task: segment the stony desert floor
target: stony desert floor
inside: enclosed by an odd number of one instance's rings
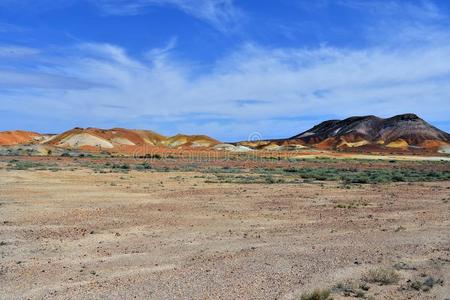
[[[0,299],[300,299],[302,294],[317,289],[330,289],[333,299],[361,297],[368,299],[450,299],[450,181],[414,183],[358,184],[345,187],[335,181],[293,183],[226,183],[208,182],[200,171],[137,171],[102,173],[84,167],[58,170],[9,170],[3,161],[0,166]],[[394,282],[384,282],[368,277],[375,270],[389,270],[399,276]],[[447,162],[441,169],[448,170]]]

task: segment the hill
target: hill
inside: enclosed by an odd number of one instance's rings
[[[265,141],[247,142],[237,143],[255,149],[276,149],[311,148],[333,150],[346,150],[350,151],[354,150],[371,152],[372,151],[416,151],[439,152],[448,153],[450,148],[450,135],[447,133],[431,125],[414,114],[404,114],[384,119],[372,115],[366,116],[356,116],[347,118],[343,120],[327,120],[301,133],[289,138]]]
[[[171,148],[180,149],[188,147],[191,148],[212,147],[220,142],[207,136],[199,135],[177,135],[170,137],[164,136],[149,130],[136,130],[120,128],[107,129],[91,128],[76,128],[54,136],[47,140],[43,144],[70,149],[97,150],[115,151],[127,153],[132,152],[142,147],[151,148]]]
[[[381,118],[373,115],[349,117],[343,120],[328,120],[316,125],[311,128],[292,137],[273,140],[245,141],[229,144],[224,144],[213,138],[203,135],[192,135],[178,134],[174,136],[165,136],[150,130],[140,130],[120,128],[105,129],[93,128],[74,128],[60,134],[48,135],[25,131],[8,131],[0,132],[0,146],[15,146],[26,145],[40,153],[52,152],[52,148],[81,151],[96,152],[108,152],[127,155],[145,155],[170,149],[194,149],[213,150],[233,152],[244,152],[254,150],[277,151],[289,151],[307,149],[368,152],[385,152],[450,153],[450,135],[428,123],[414,114],[403,114],[388,118]]]
[[[42,136],[43,135],[33,132],[17,130],[13,131],[6,131],[0,132],[0,146],[11,145],[25,144],[37,142]]]
[[[368,145],[375,146],[382,146],[388,148],[398,148],[402,149],[415,148],[420,148],[426,150],[437,150],[450,144],[450,135],[447,133],[431,125],[414,114],[404,114],[385,119],[374,116],[368,116],[352,117],[342,120],[331,120],[323,122],[304,132],[290,138],[287,140],[294,141],[298,141],[305,144],[314,145],[318,148],[329,148],[334,149],[360,147]]]

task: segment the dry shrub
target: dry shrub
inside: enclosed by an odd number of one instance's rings
[[[370,283],[376,283],[382,285],[387,285],[394,284],[398,282],[400,278],[400,276],[395,270],[391,269],[386,269],[381,268],[377,269],[371,270],[368,273],[363,276],[363,280]]]

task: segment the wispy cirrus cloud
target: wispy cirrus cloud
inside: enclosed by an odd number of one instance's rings
[[[439,19],[444,17],[435,2],[427,0],[417,1],[412,2],[406,1],[384,0],[374,0],[370,1],[358,0],[338,0],[332,2],[328,0],[327,4],[333,3],[351,8],[356,9],[380,16],[380,15],[389,16],[395,16],[396,18],[407,17],[415,17],[421,19]]]
[[[239,20],[242,16],[242,11],[240,10],[234,5],[233,0],[138,0],[134,1],[126,0],[92,0],[91,2],[99,8],[103,13],[113,15],[138,15],[148,13],[150,9],[159,6],[164,6],[173,7],[182,11],[187,14],[204,21],[210,24],[222,32],[226,32],[235,28]]]
[[[21,58],[25,57],[39,54],[41,52],[40,50],[35,48],[27,47],[12,45],[0,45],[0,58],[5,58],[3,59],[10,58]]]
[[[242,10],[235,6],[233,0],[79,0],[79,2],[87,3],[96,7],[99,11],[105,15],[130,16],[154,13],[154,9],[160,7],[166,7],[177,9],[191,16],[201,20],[209,24],[218,30],[225,33],[234,30],[239,26],[239,22],[243,16]],[[76,0],[41,0],[37,1],[31,0],[2,0],[0,3],[0,8],[19,11],[34,11],[39,12],[68,7],[78,2]],[[2,27],[0,22],[0,32]]]

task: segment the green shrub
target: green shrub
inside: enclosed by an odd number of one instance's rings
[[[126,171],[130,170],[130,166],[131,165],[123,163],[125,164],[113,164],[111,165],[111,169],[118,170]]]
[[[151,165],[146,162],[144,162],[144,163],[136,165],[135,168],[135,169],[139,171],[148,170],[152,168]]]
[[[30,162],[32,161],[26,161],[12,160],[8,163],[7,167],[10,169],[17,170],[27,170],[35,168],[41,168],[45,167],[45,165],[40,163]]]

